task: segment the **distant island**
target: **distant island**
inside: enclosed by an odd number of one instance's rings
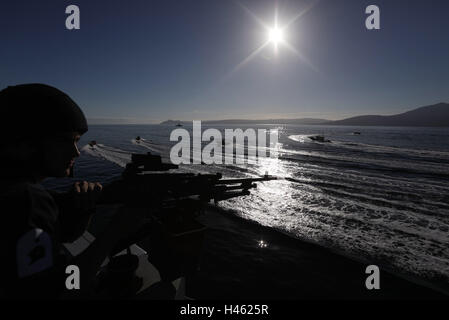
[[[407,112],[395,115],[384,116],[380,115],[368,115],[352,117],[340,120],[331,121],[331,120],[307,118],[295,119],[269,119],[259,120],[237,119],[217,120],[201,121],[205,124],[286,124],[309,125],[334,125],[357,126],[400,126],[423,127],[449,127],[449,103],[438,103],[438,104],[420,107]],[[168,120],[161,123],[163,125],[189,124],[191,121]]]
[[[330,120],[322,119],[304,118],[302,119],[268,119],[260,120],[238,119],[214,120],[210,120],[200,121],[204,124],[209,124],[207,125],[214,124],[301,124],[308,125],[317,124],[321,124]],[[176,126],[174,125],[180,124],[184,125],[193,123],[190,121],[168,120],[160,123],[162,125],[171,125]]]
[[[360,126],[405,126],[438,127],[444,127],[449,126],[449,103],[440,103],[438,104],[421,107],[415,109],[404,113],[389,116],[373,115],[358,116],[336,121],[330,121],[325,124],[337,125]]]

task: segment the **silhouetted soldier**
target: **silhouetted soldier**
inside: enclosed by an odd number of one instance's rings
[[[65,177],[71,174],[75,159],[80,155],[77,145],[78,140],[88,129],[87,122],[82,111],[70,97],[56,88],[41,84],[26,84],[8,87],[0,92],[0,117],[4,123],[0,130],[0,174],[1,178],[0,199],[2,228],[0,232],[0,296],[16,298],[38,298],[61,297],[69,292],[65,287],[66,267],[73,264],[80,268],[81,290],[72,290],[70,294],[90,295],[93,281],[102,263],[117,241],[135,231],[143,218],[138,211],[128,212],[121,210],[114,218],[106,231],[100,236],[81,254],[70,261],[62,247],[62,243],[74,241],[84,233],[95,210],[95,202],[103,187],[98,183],[78,182],[74,184],[72,192],[58,196],[52,195],[41,186],[40,182],[47,177]]]

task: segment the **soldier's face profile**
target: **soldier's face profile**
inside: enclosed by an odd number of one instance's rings
[[[65,177],[69,175],[75,160],[80,154],[77,144],[81,136],[78,132],[61,132],[45,139],[44,146],[44,161],[47,174],[53,177]]]

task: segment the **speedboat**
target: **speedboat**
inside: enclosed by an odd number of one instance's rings
[[[319,135],[315,135],[317,136],[309,136],[309,140],[310,139],[317,142],[323,143],[327,142],[331,142],[330,140],[326,139],[324,138],[326,137]]]

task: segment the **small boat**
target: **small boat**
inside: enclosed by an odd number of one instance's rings
[[[330,140],[326,139],[324,138],[326,137],[319,135],[315,135],[317,136],[309,136],[309,140],[310,139],[314,141],[323,143],[327,142],[331,142]]]
[[[182,127],[182,124],[178,122],[176,125],[176,127]]]
[[[353,135],[360,135],[362,133],[355,131],[357,132],[353,132]]]

